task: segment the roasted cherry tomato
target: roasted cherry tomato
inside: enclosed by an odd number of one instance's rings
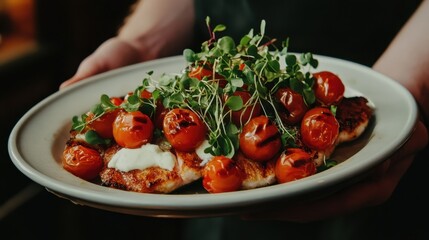
[[[239,70],[242,71],[243,71],[244,67],[245,69],[246,64],[245,63],[241,63],[239,66]]]
[[[62,165],[64,169],[76,176],[88,181],[96,178],[100,172],[103,166],[103,161],[101,156],[98,151],[81,145],[75,145],[73,146],[68,146],[64,149],[62,157]]]
[[[124,100],[122,98],[116,97],[111,97],[110,99],[113,104],[117,106],[120,106]]]
[[[198,66],[193,68],[192,68],[188,75],[189,77],[194,78],[198,78],[196,79],[201,80],[205,77],[209,77],[208,78],[212,76],[213,72],[213,70],[208,68],[206,68],[203,66]]]
[[[216,156],[211,160],[207,163],[203,170],[203,186],[208,192],[213,193],[227,192],[239,190],[241,188],[242,182],[243,174],[240,168],[236,165],[234,161],[224,156]]]
[[[306,104],[302,95],[296,92],[289,88],[285,87],[286,88],[279,88],[275,94],[275,98],[282,106],[279,112],[279,114],[282,120],[283,121],[288,124],[294,124],[299,123],[306,112],[308,108]]]
[[[94,120],[91,120],[95,117],[93,113],[88,113],[88,119],[87,117],[88,127],[96,132],[100,137],[105,138],[113,138],[113,123],[119,111],[120,110],[115,110],[113,111],[104,113],[102,116]]]
[[[113,124],[113,135],[116,142],[119,145],[126,148],[137,148],[151,141],[153,136],[154,126],[150,118],[146,115],[139,111],[129,112],[121,111],[116,118]]]
[[[113,138],[113,123],[119,111],[118,109],[107,112],[102,115],[102,116],[94,120],[93,120],[95,116],[94,114],[90,112],[88,113],[88,117],[86,121],[88,122],[88,127],[96,132],[100,137],[105,138]],[[118,97],[113,97],[112,96],[111,101],[114,105],[119,106],[123,101],[123,99]]]
[[[240,148],[244,155],[250,159],[257,161],[266,161],[272,159],[279,151],[282,145],[280,135],[278,129],[269,118],[264,115],[261,115],[250,120],[243,128],[241,133],[239,137],[239,142]]]
[[[246,123],[251,119],[261,114],[261,106],[259,102],[253,105],[249,105],[249,106],[246,105],[251,97],[250,93],[246,91],[235,91],[232,96],[237,96],[241,98],[242,99],[244,108],[240,110],[236,111],[232,111],[231,116],[232,121],[235,125],[240,126]],[[228,99],[227,97],[226,100]]]
[[[317,107],[309,110],[304,116],[301,125],[301,134],[303,143],[310,148],[316,150],[325,150],[333,146],[339,134],[339,124],[335,117],[329,109],[321,107]]]
[[[299,148],[290,148],[283,152],[276,162],[275,168],[275,172],[276,178],[279,183],[283,183],[292,181],[306,177],[312,175],[316,173],[316,167],[312,160],[312,156],[310,154]]]
[[[199,65],[191,68],[190,72],[188,74],[189,77],[194,78],[198,78],[196,79],[201,80],[205,77],[210,80],[213,76],[213,68],[208,64],[204,64],[206,65]],[[215,73],[215,75],[214,79],[217,81],[218,81],[220,87],[223,88],[226,86],[227,82],[224,77],[217,73]]]
[[[206,136],[207,129],[204,123],[197,114],[192,111],[188,109],[183,109],[175,108],[166,113],[165,117],[164,115],[163,128],[164,134],[168,141],[174,149],[181,151],[188,152],[195,150],[204,140]]]
[[[139,97],[143,98],[148,99],[152,98],[152,93],[148,91],[145,89],[143,91],[142,90],[140,94],[141,96]]]
[[[327,106],[339,103],[341,99],[342,99],[344,95],[345,87],[342,81],[338,76],[331,72],[327,71],[321,71],[323,72],[314,73],[313,76],[315,77],[316,81],[314,85],[315,94],[316,98],[323,106]]]

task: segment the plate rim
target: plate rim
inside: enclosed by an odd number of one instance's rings
[[[350,171],[341,171],[339,176],[328,178],[316,184],[312,184],[315,180],[306,185],[307,188],[299,190],[297,185],[291,184],[288,186],[279,184],[257,189],[245,190],[230,193],[210,194],[201,194],[197,197],[201,200],[197,205],[194,199],[194,194],[185,195],[173,194],[164,195],[129,192],[100,186],[112,193],[114,197],[104,202],[94,202],[102,205],[104,204],[112,206],[129,208],[175,210],[188,210],[221,209],[227,207],[239,206],[243,204],[251,205],[256,204],[270,200],[275,200],[287,197],[292,197],[311,192],[320,188],[326,188],[330,186],[339,179],[345,179],[351,177]],[[79,82],[63,90],[60,90],[50,95],[35,105],[21,117],[11,131],[8,141],[8,150],[12,161],[19,170],[32,180],[48,189],[62,193],[66,193],[70,197],[90,201],[100,198],[105,192],[90,191],[86,193],[85,197],[81,198],[82,190],[74,185],[59,181],[38,171],[29,164],[20,153],[17,144],[17,138],[25,123],[31,120],[30,116],[34,115],[43,108],[49,107],[53,100],[60,97],[64,94],[72,93],[96,81],[101,81],[105,78],[142,68],[148,68],[153,65],[159,65],[167,62],[184,60],[182,55],[177,55],[131,65],[109,71],[90,77],[84,81]],[[411,134],[417,119],[417,106],[411,94],[402,85],[390,78],[364,65],[346,60],[322,55],[315,55],[313,56],[320,61],[335,63],[335,64],[359,69],[368,71],[384,81],[388,81],[393,86],[401,90],[409,104],[410,112],[408,119],[409,124],[404,128],[408,135],[395,142],[395,148],[390,149],[386,154],[390,155],[404,144]],[[359,170],[355,169],[352,174],[357,175],[382,161],[379,159],[371,164],[361,165]],[[145,201],[131,201],[118,198],[117,194],[121,195],[126,194]],[[157,200],[157,205],[149,204],[153,200]],[[270,193],[268,199],[264,196],[266,192]],[[243,203],[243,199],[248,197],[247,201]],[[171,204],[171,200],[175,200],[175,204]],[[69,190],[64,192],[64,186]],[[63,189],[59,185],[64,185]],[[350,175],[347,177],[342,175]]]

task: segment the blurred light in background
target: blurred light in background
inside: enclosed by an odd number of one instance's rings
[[[35,0],[0,0],[0,65],[6,62],[14,59],[27,53],[34,51],[37,47],[35,23]]]

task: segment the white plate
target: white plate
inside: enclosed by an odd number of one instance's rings
[[[364,95],[375,107],[375,117],[365,135],[354,143],[340,147],[334,157],[343,162],[332,168],[312,176],[292,182],[256,189],[217,194],[208,194],[191,188],[179,193],[171,194],[147,194],[131,192],[105,187],[79,179],[63,169],[60,163],[60,157],[68,136],[72,116],[82,114],[99,101],[101,94],[112,96],[121,96],[134,89],[140,84],[146,73],[153,70],[156,76],[162,73],[178,73],[184,68],[185,62],[182,56],[171,57],[129,66],[101,74],[50,95],[27,112],[16,124],[9,137],[8,148],[12,161],[21,172],[56,195],[70,200],[75,203],[121,213],[162,217],[185,217],[218,216],[228,214],[238,214],[244,211],[254,210],[279,201],[292,201],[305,197],[316,198],[331,192],[363,175],[368,169],[379,163],[402,145],[412,132],[417,116],[417,108],[413,98],[406,89],[392,80],[362,65],[338,59],[315,55],[320,64],[317,70],[327,70],[337,73],[345,83],[348,95]]]

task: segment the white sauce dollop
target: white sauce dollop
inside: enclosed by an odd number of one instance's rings
[[[143,170],[150,167],[160,167],[167,170],[172,171],[176,163],[176,159],[175,155],[168,151],[162,151],[158,145],[150,144],[144,144],[140,148],[134,149],[123,148],[116,153],[109,162],[108,165],[109,168],[114,168],[121,171],[126,172],[131,170],[138,169]]]
[[[200,166],[205,166],[214,156],[209,153],[205,153],[204,151],[207,147],[211,146],[210,145],[208,141],[209,140],[204,140],[196,149],[196,153],[198,156],[202,161],[200,164]]]

